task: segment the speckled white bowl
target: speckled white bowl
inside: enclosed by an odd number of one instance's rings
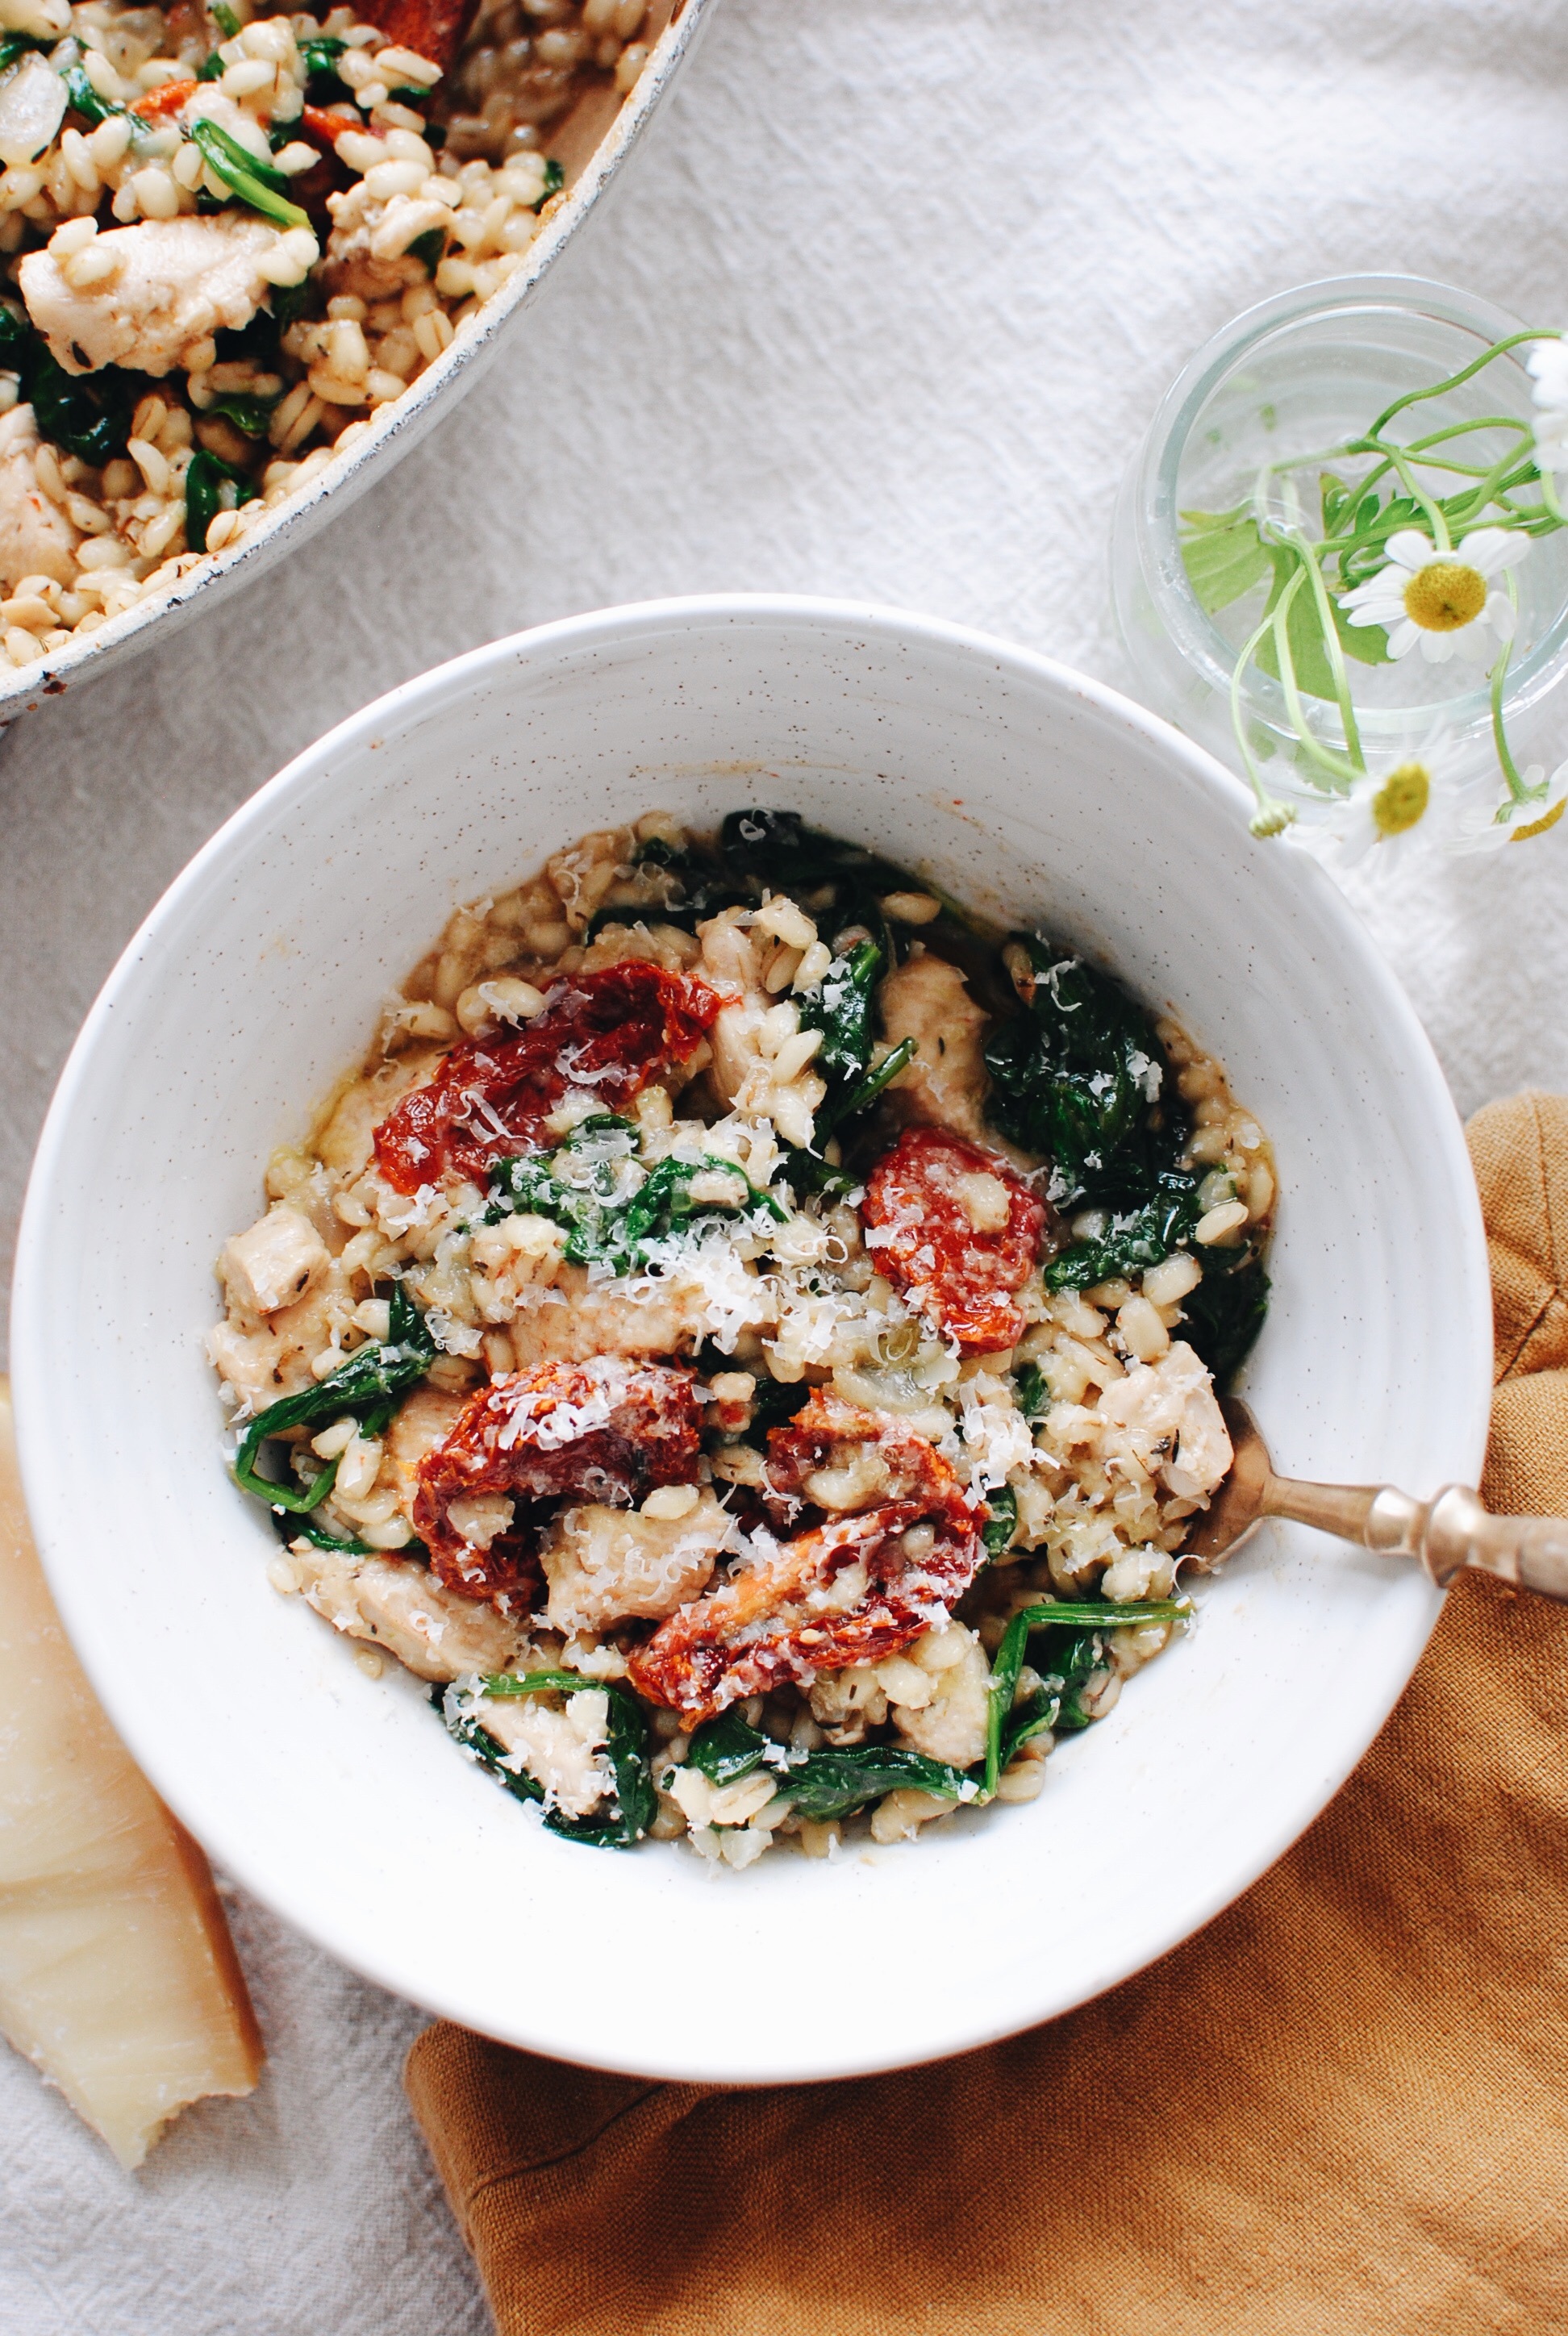
[[[638,138],[696,46],[720,0],[650,0],[649,28],[662,26],[647,64],[623,104],[606,90],[593,90],[548,141],[566,169],[567,198],[530,248],[526,262],[457,334],[450,346],[401,396],[374,411],[364,434],[231,548],[206,559],[173,588],[131,607],[119,617],[20,670],[0,659],[0,727],[131,652],[167,638],[175,628],[258,577],[309,539],[409,453],[497,357],[503,344],[516,350],[515,323],[568,247],[601,208]]]
[[[1239,784],[1178,735],[1100,686],[1002,643],[901,613],[808,600],[729,599],[645,605],[562,622],[476,652],[399,689],[313,746],[229,822],[156,908],[107,984],[69,1061],[42,1141],[23,1227],[15,1304],[15,1386],[25,1480],[41,1546],[66,1624],[115,1723],[161,1792],[224,1867],[349,1964],[469,2026],[560,2057],[664,2077],[746,2082],[848,2074],[949,2053],[1064,2011],[1165,1952],[1250,1884],[1316,1815],[1381,1726],[1422,1650],[1439,1601],[1418,1572],[1280,1530],[1202,1590],[1197,1631],[1133,1683],[1107,1720],[1057,1750],[1037,1803],[959,1816],[916,1847],[854,1852],[828,1864],[777,1852],[738,1876],[675,1849],[598,1854],[556,1839],[449,1747],[417,1685],[401,1674],[372,1681],[312,1613],[268,1588],[269,1523],[224,1476],[217,1393],[201,1353],[219,1243],[257,1212],[262,1163],[364,1046],[380,1003],[462,900],[514,881],[578,832],[663,805],[702,825],[745,801],[783,803],[926,870],[990,913],[1033,920],[1099,953],[1218,1052],[1275,1140],[1282,1184],[1273,1308],[1249,1383],[1281,1465],[1321,1476],[1391,1478],[1421,1495],[1480,1466],[1490,1383],[1485,1249],[1461,1132],[1432,1053],[1401,993],[1336,889],[1304,858],[1250,840]]]

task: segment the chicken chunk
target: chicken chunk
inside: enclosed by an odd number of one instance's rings
[[[441,1061],[442,1048],[418,1046],[379,1065],[375,1072],[349,1083],[336,1097],[317,1129],[314,1141],[315,1153],[330,1172],[346,1178],[366,1168],[371,1161],[375,1129],[403,1095],[432,1076]]]
[[[182,362],[187,350],[220,328],[240,329],[248,323],[272,287],[262,265],[277,254],[281,230],[249,213],[226,212],[145,220],[99,235],[94,249],[117,260],[115,274],[82,291],[69,284],[60,262],[48,248],[30,252],[20,263],[17,278],[31,318],[63,368],[74,375],[114,365],[162,377]]]
[[[912,1037],[917,1043],[916,1056],[891,1090],[906,1118],[982,1142],[996,1142],[984,1122],[983,1105],[989,1083],[983,1058],[982,1039],[989,1018],[969,996],[964,975],[957,966],[914,943],[907,961],[883,979],[879,994],[886,1038],[892,1046]]]
[[[708,1586],[717,1556],[733,1535],[732,1521],[711,1491],[681,1485],[650,1496],[656,1515],[592,1504],[565,1509],[546,1534],[539,1551],[550,1587],[547,1614],[551,1626],[564,1631],[597,1631],[627,1617],[662,1621]]]
[[[385,1448],[398,1488],[399,1504],[411,1523],[421,1462],[445,1441],[466,1406],[467,1396],[422,1383],[406,1397],[388,1426]]]
[[[805,1147],[813,1142],[815,1112],[826,1095],[825,1082],[809,1065],[813,1047],[800,1031],[798,1005],[793,999],[774,999],[762,987],[756,949],[750,936],[734,920],[741,911],[728,911],[699,928],[704,970],[721,985],[726,1001],[711,1029],[713,1082],[726,1104],[738,1112],[770,1118],[787,1144]]]
[[[505,1765],[525,1771],[543,1788],[547,1807],[558,1808],[568,1817],[581,1817],[592,1813],[614,1788],[614,1774],[603,1752],[608,1732],[609,1698],[605,1689],[589,1688],[569,1698],[564,1710],[557,1710],[533,1698],[490,1698],[480,1699],[473,1715],[487,1733],[502,1745],[508,1757]]]
[[[384,1649],[419,1678],[437,1682],[505,1670],[528,1654],[527,1631],[495,1609],[444,1591],[424,1567],[413,1562],[317,1550],[306,1543],[291,1555],[295,1578],[308,1603],[340,1632]]]
[[[208,1334],[208,1352],[216,1368],[253,1414],[313,1383],[313,1359],[344,1333],[352,1321],[353,1299],[341,1273],[332,1263],[300,1298],[265,1318],[254,1330],[228,1319]]]
[[[0,418],[0,582],[10,591],[24,577],[40,575],[68,585],[75,575],[74,550],[81,540],[80,531],[38,486],[34,460],[39,442],[32,404],[23,403]]]
[[[1196,1500],[1213,1493],[1232,1464],[1232,1447],[1208,1371],[1191,1346],[1177,1340],[1155,1365],[1136,1365],[1099,1397],[1101,1416],[1127,1429],[1138,1458],[1153,1473],[1157,1471],[1174,1495]]]
[[[637,1295],[589,1283],[586,1268],[561,1267],[553,1288],[531,1285],[520,1290],[509,1329],[518,1368],[529,1370],[546,1361],[579,1361],[602,1354],[667,1356],[693,1351],[713,1329],[711,1291],[702,1283],[677,1271],[641,1286]],[[764,1277],[736,1270],[735,1329],[763,1327],[776,1319],[776,1298]]]
[[[230,1239],[220,1254],[219,1270],[231,1306],[258,1317],[270,1315],[297,1300],[329,1261],[329,1252],[311,1222],[287,1203],[278,1203],[248,1231]]]

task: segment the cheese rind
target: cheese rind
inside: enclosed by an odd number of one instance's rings
[[[243,2095],[254,2089],[263,2059],[259,2033],[206,1859],[137,1771],[96,1701],[61,1628],[31,1540],[15,1460],[9,1387],[0,1379],[0,2030],[56,2085],[127,2168],[139,2165],[166,2123],[189,2103],[208,2094]]]

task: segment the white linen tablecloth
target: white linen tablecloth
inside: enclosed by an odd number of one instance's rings
[[[31,1149],[59,1066],[96,988],[143,912],[219,822],[302,745],[367,699],[431,664],[515,628],[598,605],[713,588],[823,591],[905,604],[989,628],[1123,682],[1105,600],[1107,519],[1119,473],[1174,370],[1234,311],[1290,285],[1352,270],[1411,270],[1487,294],[1536,323],[1568,322],[1567,11],[1545,0],[1312,0],[1305,7],[1204,0],[729,0],[606,218],[568,261],[499,368],[396,474],[284,569],[170,641],[19,725],[0,745],[0,968],[5,988],[0,1212],[8,1252]],[[28,2336],[465,2336],[487,2316],[400,2093],[400,2058],[422,2015],[340,1970],[254,1905],[234,1901],[238,1933],[271,2057],[255,2099],[191,2111],[139,2175],[127,2177],[25,2064],[0,2049],[0,2328]],[[1359,895],[1430,1029],[1464,1111],[1528,1082],[1568,1085],[1568,823],[1529,850],[1363,888]]]

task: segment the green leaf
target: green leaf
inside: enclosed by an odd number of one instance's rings
[[[904,1747],[881,1744],[836,1749],[825,1748],[813,1752],[781,1773],[777,1789],[799,1815],[816,1823],[845,1815],[891,1791],[910,1788],[961,1801],[974,1801],[979,1797],[976,1782],[956,1768]]]
[[[1052,1194],[1064,1206],[1084,1197],[1141,1203],[1152,1196],[1159,1172],[1169,1166],[1184,1128],[1163,1050],[1146,1015],[1117,983],[1036,935],[1018,934],[1013,939],[1027,953],[1034,976],[1030,1000],[999,1025],[984,1048],[993,1086],[986,1110],[1002,1133],[1030,1152],[1053,1161],[1066,1189]]]
[[[646,1173],[635,1156],[635,1124],[613,1114],[595,1114],[580,1124],[554,1153],[507,1158],[494,1164],[485,1220],[492,1223],[515,1212],[545,1215],[566,1230],[565,1260],[578,1265],[608,1264],[618,1273],[637,1272],[654,1260],[657,1246],[697,1221],[784,1221],[788,1213],[772,1194],[753,1185],[735,1162],[716,1154],[689,1163],[667,1156]],[[745,1199],[733,1203],[694,1201],[690,1188],[696,1176],[716,1171],[745,1188]]]
[[[228,0],[211,0],[208,12],[226,40],[236,38],[241,28],[240,21],[233,8],[228,5]]]
[[[86,376],[68,375],[45,349],[36,359],[32,387],[34,415],[41,435],[97,467],[124,453],[141,381],[110,366]]]
[[[1015,1401],[1018,1408],[1027,1420],[1037,1418],[1048,1410],[1051,1398],[1045,1375],[1038,1363],[1029,1362],[1018,1368],[1015,1374]]]
[[[1330,592],[1330,602],[1336,630],[1346,654],[1363,664],[1375,665],[1392,661],[1385,628],[1379,625],[1356,626],[1349,620],[1337,598]]]
[[[737,1709],[732,1709],[700,1728],[692,1736],[687,1761],[716,1785],[728,1785],[747,1776],[762,1762],[770,1740],[747,1724]]]
[[[1230,1384],[1257,1338],[1267,1313],[1271,1285],[1258,1250],[1250,1246],[1232,1251],[1213,1248],[1205,1251],[1203,1280],[1182,1300],[1184,1320],[1182,1334],[1211,1372],[1221,1390]]]
[[[264,399],[237,392],[227,392],[215,396],[205,411],[228,420],[245,435],[254,438],[265,437],[278,399]]]
[[[1201,607],[1211,616],[1231,605],[1270,578],[1273,562],[1254,519],[1232,517],[1194,529],[1182,540],[1183,559],[1190,582]],[[1183,513],[1189,522],[1204,514]]]
[[[233,509],[258,497],[257,483],[209,451],[201,448],[191,458],[185,477],[186,539],[190,550],[205,552],[209,530],[219,510],[226,507],[222,495],[226,485],[232,485],[235,491]]]
[[[95,125],[125,109],[102,98],[93,88],[80,63],[72,63],[63,69],[60,75],[65,85],[70,108]]]
[[[823,1033],[813,1065],[832,1086],[841,1078],[857,1084],[868,1069],[873,1041],[872,1023],[876,984],[884,968],[884,953],[879,943],[869,939],[857,946],[847,959],[833,960],[817,988],[805,993],[798,1004],[800,1028]]]
[[[1071,1732],[1091,1724],[1079,1701],[1084,1684],[1101,1662],[1101,1634],[1107,1629],[1174,1621],[1191,1611],[1186,1601],[1126,1602],[1085,1601],[1044,1602],[1016,1613],[1008,1622],[990,1674],[986,1757],[983,1770],[985,1797],[993,1796],[999,1775],[1024,1737],[1057,1725]],[[1012,1726],[1018,1683],[1029,1635],[1047,1627],[1073,1633],[1058,1642],[1059,1661],[1051,1663],[1052,1684],[1024,1709],[1027,1717]]]
[[[437,1350],[421,1313],[399,1285],[389,1300],[389,1338],[363,1346],[326,1378],[270,1406],[252,1422],[235,1456],[233,1473],[241,1488],[275,1508],[305,1514],[320,1504],[336,1475],[337,1461],[330,1461],[308,1486],[297,1491],[259,1476],[255,1467],[263,1444],[299,1426],[321,1428],[348,1415],[366,1427],[379,1414],[384,1423],[396,1399],[425,1377]]]
[[[1112,1215],[1104,1231],[1098,1237],[1071,1244],[1049,1262],[1045,1270],[1046,1284],[1052,1291],[1085,1289],[1157,1265],[1174,1250],[1188,1243],[1203,1211],[1198,1197],[1198,1180],[1185,1171],[1171,1170],[1158,1175],[1155,1197],[1138,1210]]]
[[[425,268],[428,274],[433,275],[443,258],[445,246],[446,231],[443,228],[436,227],[417,237],[406,248]]]
[[[585,1845],[609,1848],[631,1846],[647,1835],[658,1811],[648,1756],[646,1716],[634,1693],[614,1682],[606,1682],[609,1703],[606,1750],[615,1778],[616,1810],[608,1817],[569,1818],[557,1810],[546,1814],[545,1828]],[[595,1682],[578,1679],[575,1689],[592,1688]]]
[[[1337,703],[1337,694],[1315,597],[1309,577],[1295,594],[1285,627],[1298,688],[1305,695]],[[1380,626],[1355,627],[1348,621],[1332,589],[1328,595],[1336,632],[1347,654],[1363,664],[1377,664],[1388,660],[1386,631]],[[1274,609],[1300,561],[1288,547],[1275,548],[1276,575],[1264,614]],[[1278,679],[1279,667],[1272,634],[1265,636],[1254,656],[1259,669]]]
[[[880,1064],[837,1102],[824,1101],[815,1116],[814,1132],[819,1142],[866,1111],[915,1056],[919,1041],[909,1037],[891,1048]]]
[[[981,1530],[981,1542],[990,1556],[996,1556],[1006,1551],[1011,1543],[1018,1523],[1018,1496],[1011,1487],[1005,1485],[988,1492],[986,1499],[989,1514],[988,1521]]]
[[[545,202],[564,186],[564,172],[560,161],[550,158],[547,162],[542,190],[540,198],[532,207],[536,212],[541,211]]]
[[[191,125],[190,135],[216,175],[252,209],[286,229],[310,226],[307,212],[285,198],[289,180],[248,151],[216,122],[202,119]]]

